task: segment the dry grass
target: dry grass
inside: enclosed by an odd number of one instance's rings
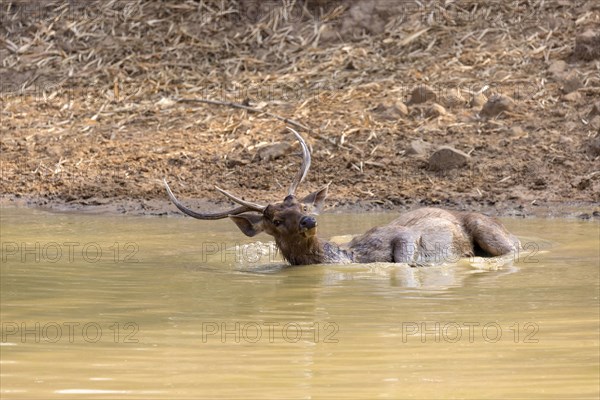
[[[159,184],[161,177],[172,175],[176,191],[190,197],[217,198],[211,187],[214,182],[258,200],[277,199],[296,168],[297,159],[287,157],[265,163],[255,157],[257,148],[289,138],[282,122],[269,117],[268,111],[306,126],[315,157],[308,188],[333,180],[337,203],[361,201],[382,204],[470,202],[600,201],[597,157],[588,147],[600,128],[600,117],[585,119],[600,91],[600,59],[582,60],[573,55],[576,35],[600,25],[600,8],[592,2],[577,4],[558,0],[531,2],[460,1],[443,9],[437,2],[355,1],[169,1],[113,0],[74,2],[46,1],[2,2],[1,59],[2,104],[1,151],[3,192],[85,204],[87,199],[130,198],[147,200],[164,196]],[[475,157],[471,167],[441,175],[426,170],[426,160],[404,154],[408,142],[419,137],[436,146],[451,145]],[[496,92],[513,98],[514,108],[490,119],[480,114],[483,103]],[[177,101],[196,98],[248,104],[263,114]],[[431,86],[434,97],[420,104],[410,101],[419,85]]]

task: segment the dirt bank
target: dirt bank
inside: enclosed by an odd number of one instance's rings
[[[298,151],[284,123],[265,115],[218,106],[178,102],[176,98],[203,98],[239,102],[295,120],[311,129],[302,132],[313,149],[312,169],[302,189],[310,191],[332,180],[330,203],[335,209],[402,209],[431,204],[516,215],[536,213],[562,215],[571,203],[594,213],[600,201],[600,79],[599,34],[600,6],[592,2],[547,1],[536,6],[523,2],[459,2],[442,9],[436,2],[344,1],[306,1],[285,9],[280,2],[224,1],[149,1],[98,2],[3,2],[0,51],[2,92],[0,153],[2,202],[64,210],[88,210],[150,214],[173,212],[160,181],[167,176],[175,192],[189,204],[208,209],[222,199],[212,188],[215,184],[258,202],[280,200],[299,163]],[[442,145],[453,148],[445,157],[430,159]]]

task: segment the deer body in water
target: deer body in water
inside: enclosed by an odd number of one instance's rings
[[[301,145],[303,153],[302,165],[289,190],[288,194],[282,202],[265,206],[243,200],[217,187],[218,191],[241,206],[234,209],[217,213],[198,213],[187,208],[175,197],[165,180],[166,191],[173,203],[184,213],[198,219],[209,220],[230,218],[244,234],[251,237],[263,232],[272,236],[283,257],[293,265],[387,262],[406,263],[413,266],[433,264],[443,261],[456,261],[460,258],[474,255],[499,256],[518,251],[519,242],[502,224],[494,219],[478,213],[448,211],[436,208],[423,208],[404,213],[387,225],[375,227],[343,246],[317,238],[317,222],[314,216],[322,207],[327,195],[328,185],[300,199],[296,198],[296,190],[307,174],[311,161],[310,151],[302,137],[290,128]]]

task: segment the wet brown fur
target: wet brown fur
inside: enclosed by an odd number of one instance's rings
[[[422,208],[405,213],[386,225],[373,228],[364,234],[355,238],[345,246],[339,246],[318,238],[316,234],[317,227],[308,230],[302,229],[300,225],[301,219],[321,207],[327,192],[326,187],[299,200],[290,195],[282,202],[268,206],[262,215],[244,214],[230,217],[246,235],[251,236],[264,232],[274,237],[276,244],[284,258],[292,265],[299,265],[356,262],[360,263],[383,262],[406,263],[412,265],[427,265],[445,262],[456,262],[461,257],[476,255],[491,256],[500,256],[515,251],[519,245],[518,240],[498,221],[482,214],[475,213],[448,211],[436,208]]]

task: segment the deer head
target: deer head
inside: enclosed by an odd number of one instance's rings
[[[201,213],[188,209],[176,198],[165,180],[164,182],[168,195],[177,208],[191,217],[203,220],[212,220],[230,218],[246,236],[252,237],[262,232],[272,235],[284,258],[294,265],[314,264],[323,262],[323,245],[316,236],[317,222],[314,216],[322,207],[328,191],[328,185],[300,199],[296,197],[297,188],[307,175],[311,162],[311,157],[309,149],[303,138],[294,129],[288,128],[295,135],[302,148],[303,160],[299,171],[291,183],[288,193],[282,202],[266,205],[262,205],[244,200],[220,188],[215,186],[216,190],[240,206],[227,211],[212,213]]]

